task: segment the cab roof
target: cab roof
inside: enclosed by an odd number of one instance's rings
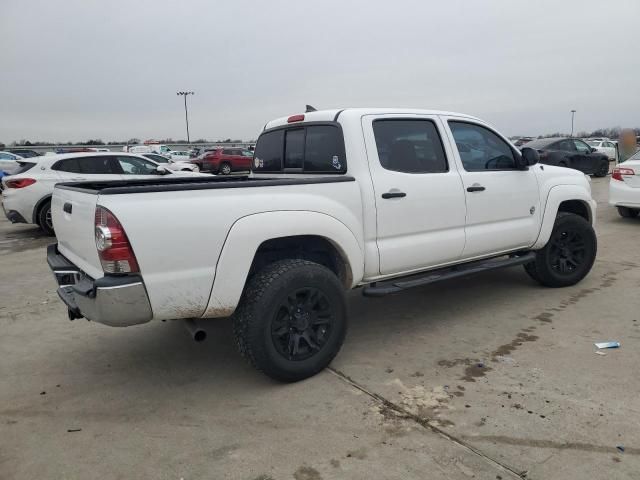
[[[331,109],[295,114],[270,121],[265,125],[264,130],[285,125],[290,124],[289,119],[293,116],[303,116],[303,120],[298,120],[293,123],[297,124],[309,122],[328,121],[336,121],[341,117],[349,115],[361,116],[366,115],[391,114],[428,115],[441,115],[461,117],[479,121],[482,121],[475,117],[465,114],[445,111],[422,109],[399,108],[387,107],[368,107],[366,108],[361,107],[357,108]]]

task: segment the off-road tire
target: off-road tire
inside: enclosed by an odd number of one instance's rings
[[[53,227],[51,223],[51,200],[47,200],[38,210],[37,219],[38,224],[45,234],[50,236],[54,236],[55,234]]]
[[[545,286],[555,288],[570,286],[579,282],[589,273],[595,260],[597,251],[597,239],[592,226],[588,221],[576,214],[561,211],[557,216],[550,238],[545,247],[536,252],[536,260],[524,266],[526,272],[535,280]],[[573,271],[563,273],[554,267],[554,262],[553,258],[557,249],[557,242],[569,233],[576,233],[584,246],[584,252],[580,262]]]
[[[640,211],[640,210],[626,207],[618,206],[617,209],[620,216],[626,218],[635,218],[639,215]]]
[[[302,259],[286,259],[269,264],[250,278],[233,319],[234,331],[239,351],[250,363],[253,367],[276,380],[284,382],[294,382],[313,376],[329,365],[342,346],[347,330],[347,312],[345,291],[340,281],[334,273],[322,265]],[[273,329],[278,316],[282,314],[283,304],[291,294],[305,288],[315,289],[324,295],[333,315],[328,335],[320,349],[308,358],[299,360],[291,360],[278,351],[273,335]]]

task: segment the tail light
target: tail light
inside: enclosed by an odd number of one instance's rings
[[[634,170],[630,168],[621,167],[617,167],[613,169],[611,178],[615,180],[622,181],[624,181],[623,175],[635,175],[635,171]]]
[[[15,188],[17,189],[26,187],[36,183],[36,180],[31,178],[21,178],[19,179],[7,180],[6,179],[5,184],[7,188]]]
[[[115,216],[107,209],[97,205],[95,213],[95,241],[102,267],[104,272],[113,274],[124,273],[139,273],[139,265],[127,236],[122,226]]]

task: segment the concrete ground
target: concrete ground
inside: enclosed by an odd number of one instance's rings
[[[351,324],[347,341],[330,369],[309,380],[281,386],[255,372],[236,354],[229,321],[211,321],[206,343],[194,344],[180,324],[171,322],[117,329],[78,320],[69,322],[45,260],[45,245],[53,241],[30,226],[13,226],[0,219],[0,479],[292,479],[299,480],[342,479],[625,479],[638,478],[640,470],[640,295],[640,220],[621,219],[606,203],[608,179],[593,179],[594,195],[599,203],[599,254],[592,273],[576,287],[548,290],[532,282],[520,267],[429,286],[382,299],[365,299],[355,292],[350,296]],[[596,355],[594,341],[619,340],[623,347]]]

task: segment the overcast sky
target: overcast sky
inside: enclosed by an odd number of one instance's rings
[[[189,98],[191,139],[256,138],[266,120],[303,111],[306,102],[320,108],[356,106],[400,106],[458,111],[483,117],[508,135],[570,131],[570,109],[576,109],[576,131],[613,126],[640,127],[640,61],[637,48],[640,31],[640,1],[402,0],[241,1],[29,0],[0,0],[0,142],[23,139],[63,141],[69,140],[185,137],[183,102],[175,91],[192,89],[196,94]]]

